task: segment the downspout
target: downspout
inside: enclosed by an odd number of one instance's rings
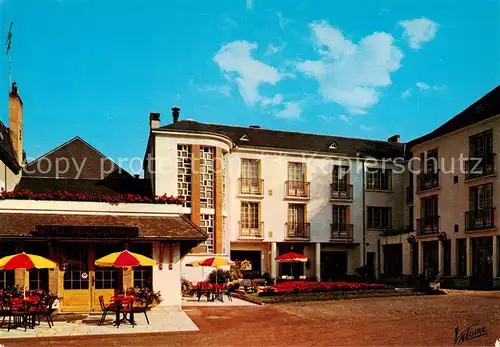
[[[362,242],[363,242],[362,246],[363,254],[363,262],[362,266],[366,266],[366,248],[365,250],[366,244],[366,230],[365,226],[366,222],[366,213],[365,192],[365,162],[363,159],[362,164],[362,195],[363,211],[362,215],[363,221],[362,225],[363,229],[363,238]]]

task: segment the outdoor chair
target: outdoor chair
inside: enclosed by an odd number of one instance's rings
[[[149,305],[151,304],[151,300],[149,296],[148,296],[144,305],[137,306],[133,306],[131,310],[135,313],[144,313],[148,326],[149,324],[149,320],[147,314],[148,308],[149,310]]]
[[[119,309],[116,305],[112,304],[106,305],[104,301],[104,297],[102,296],[103,295],[99,296],[99,301],[102,312],[102,314],[101,318],[99,322],[99,326],[101,326],[104,322],[108,313],[111,313],[116,314],[117,310]]]
[[[20,326],[24,326],[25,330],[26,331],[29,324],[28,320],[29,312],[28,313],[26,302],[21,299],[10,299],[10,308],[8,326],[8,330],[9,332],[12,326],[16,328]],[[10,320],[13,319],[13,322]]]
[[[50,328],[55,325],[54,324],[51,315],[57,310],[53,308],[52,307],[55,300],[54,298],[49,298],[46,302],[40,301],[34,308],[34,314],[37,318],[38,322],[39,325],[40,323],[40,317],[44,317],[46,320]]]

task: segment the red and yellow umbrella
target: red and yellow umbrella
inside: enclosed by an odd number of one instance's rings
[[[26,269],[31,269],[35,268],[40,269],[52,269],[56,267],[57,263],[41,256],[30,254],[23,253],[7,256],[0,259],[0,270],[7,270],[24,269],[24,278],[26,273]],[[23,295],[25,298],[26,291],[25,286],[23,286]]]
[[[95,265],[103,267],[124,267],[147,266],[153,266],[157,265],[157,261],[142,255],[128,251],[129,250],[125,250],[121,252],[115,252],[105,256],[95,261]]]
[[[49,268],[54,268],[58,265],[53,261],[48,259],[41,256],[30,254],[23,253],[7,256],[0,259],[0,269],[3,270],[28,269],[32,269],[34,268],[41,269]]]
[[[215,256],[216,257],[211,257],[197,263],[199,264],[193,266],[200,266],[215,267],[217,268],[221,266],[227,266],[236,264],[232,261],[226,258]]]

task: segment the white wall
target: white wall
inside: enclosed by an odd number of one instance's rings
[[[170,248],[168,244],[164,244],[163,262],[161,262],[160,253],[160,243],[153,243],[153,258],[164,265],[160,271],[159,266],[153,266],[153,289],[156,291],[160,291],[163,300],[160,306],[168,306],[180,309],[182,300],[181,289],[181,271],[180,246],[178,242],[173,243],[173,258],[172,256],[173,264],[172,269],[169,269],[170,253]]]
[[[15,187],[19,181],[21,176],[20,173],[16,175],[1,161],[0,162],[0,191],[3,189],[7,191],[12,191]]]
[[[264,241],[283,241],[285,237],[285,224],[287,220],[288,204],[295,201],[285,199],[285,184],[287,180],[288,162],[305,162],[307,167],[307,179],[310,183],[310,199],[306,201],[308,222],[310,222],[311,242],[330,242],[330,225],[332,221],[332,203],[330,199],[330,185],[332,181],[332,171],[335,164],[344,164],[339,159],[320,157],[296,156],[289,154],[279,154],[255,153],[240,151],[234,151],[229,155],[226,175],[230,178],[227,183],[228,211],[228,230],[232,241],[237,241],[239,237],[239,228],[241,201],[260,201],[264,228]],[[264,198],[239,197],[238,192],[238,180],[240,176],[241,158],[257,159],[261,160],[261,177],[264,181]],[[334,202],[338,204],[346,204],[350,206],[351,216],[350,220],[354,227],[355,242],[360,242],[362,238],[362,182],[360,163],[352,163],[350,184],[353,184],[354,202]]]

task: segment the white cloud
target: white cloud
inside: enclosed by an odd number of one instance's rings
[[[400,49],[394,45],[394,38],[389,34],[382,32],[376,32],[363,38],[357,44],[347,40],[339,29],[332,27],[325,21],[311,23],[310,27],[321,59],[313,61],[309,60],[297,64],[297,68],[308,76],[318,80],[320,93],[325,101],[334,102],[342,106],[351,114],[364,114],[370,108],[379,102],[379,88],[391,85],[391,74],[400,68],[403,55]]]
[[[421,91],[423,90],[427,90],[431,88],[430,85],[424,82],[417,82],[416,85]]]
[[[361,131],[365,131],[368,132],[374,130],[372,129],[374,128],[363,125],[360,125],[360,129]]]
[[[432,86],[427,83],[423,82],[417,82],[416,85],[420,90],[421,91],[429,90],[438,91],[442,91],[446,89],[448,87],[445,85],[434,85]]]
[[[280,118],[289,119],[296,119],[300,117],[302,110],[300,103],[296,102],[285,102],[284,105],[284,109],[283,109],[276,113],[276,117]]]
[[[342,114],[338,116],[339,119],[350,125],[352,124],[349,118],[346,116]]]
[[[261,105],[265,107],[266,106],[273,105],[273,106],[281,104],[283,101],[283,96],[280,94],[276,94],[275,96],[271,98],[269,97],[262,97],[261,104]]]
[[[281,12],[278,12],[276,13],[278,17],[279,23],[281,29],[284,29],[286,25],[288,25],[291,21],[289,19],[285,18]]]
[[[252,9],[253,7],[253,0],[246,0],[246,8],[248,9]]]
[[[216,92],[221,94],[222,95],[229,97],[231,92],[231,87],[226,85],[205,85],[207,86],[202,86],[197,89],[201,92]]]
[[[321,119],[326,123],[330,123],[333,119],[333,117],[322,115],[324,114],[318,114],[317,117]]]
[[[405,90],[401,93],[401,97],[405,99],[406,98],[410,97],[412,93],[412,92],[411,88]]]
[[[214,61],[218,64],[221,71],[225,72],[224,76],[227,80],[232,81],[237,83],[239,91],[246,104],[252,106],[259,102],[263,99],[259,92],[259,87],[264,84],[275,85],[284,78],[289,77],[294,77],[293,74],[282,73],[273,67],[253,58],[251,52],[257,48],[257,44],[244,41],[234,41],[225,45],[218,51],[214,57]]]
[[[280,46],[275,46],[272,44],[268,44],[268,46],[266,52],[266,56],[269,56],[277,53],[281,51],[285,48],[286,44],[287,43],[284,43]]]
[[[420,49],[422,44],[433,40],[436,34],[438,28],[438,24],[426,18],[420,18],[416,19],[410,20],[405,20],[398,23],[404,28],[403,36],[408,42],[410,47],[416,50]]]

